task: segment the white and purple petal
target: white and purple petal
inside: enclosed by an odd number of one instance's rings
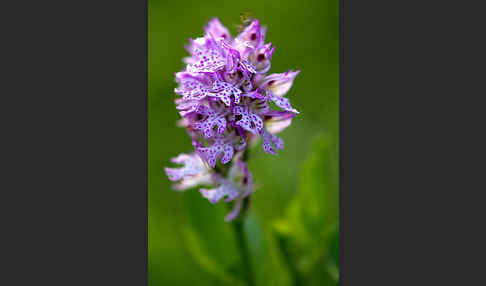
[[[205,45],[199,45],[195,42],[193,42],[192,55],[194,59],[193,63],[187,65],[187,71],[194,73],[211,72],[215,72],[222,69],[225,65],[226,61],[221,49],[218,45],[214,38],[210,36],[205,38]]]
[[[240,61],[240,53],[230,45],[223,41],[222,43],[221,41],[221,46],[223,50],[226,55],[226,63],[225,70],[226,68],[226,73],[234,73]]]
[[[170,161],[177,164],[182,164],[183,166],[179,168],[165,168],[165,171],[170,180],[177,181],[206,173],[208,172],[208,168],[197,154],[194,153],[190,154],[181,154]]]
[[[249,60],[250,62],[254,67],[256,73],[263,74],[267,72],[270,69],[271,65],[270,61],[272,56],[275,49],[275,47],[271,48],[271,43],[269,43],[257,49],[255,49],[255,51],[249,55]]]
[[[254,20],[251,24],[246,27],[237,37],[236,39],[240,42],[244,43],[248,46],[251,47],[256,48],[263,44],[264,36],[264,34],[262,38],[262,30],[260,26],[260,24],[258,20]]]
[[[212,203],[216,203],[222,199],[224,197],[226,197],[225,202],[228,202],[233,200],[238,197],[240,193],[238,189],[229,181],[225,179],[221,179],[221,183],[217,188],[211,189],[200,189],[200,193]]]
[[[284,111],[271,111],[264,114],[265,124],[265,128],[268,132],[272,134],[276,134],[282,131],[291,124],[293,118],[296,114],[292,112]]]
[[[179,183],[173,185],[173,188],[178,191],[183,191],[197,186],[204,185],[209,185],[213,184],[212,174],[208,172],[204,173],[202,173],[182,179]]]
[[[182,95],[184,99],[193,99],[200,100],[210,95],[211,95],[211,90],[208,84],[208,79],[205,78],[199,75],[186,72],[181,72],[176,74],[176,79],[180,86],[174,90],[176,93]]]
[[[223,25],[221,23],[217,17],[215,17],[209,21],[207,26],[205,28],[205,32],[212,35],[213,37],[218,38],[222,38],[226,41],[231,42],[231,36],[227,28]]]
[[[240,62],[240,66],[241,66],[243,72],[249,73],[253,74],[256,73],[255,67],[249,62],[245,60],[241,60]]]
[[[285,95],[291,87],[295,78],[300,72],[300,71],[291,72],[293,71],[286,71],[288,72],[277,74],[272,74],[265,77],[261,86],[272,94],[281,97]]]

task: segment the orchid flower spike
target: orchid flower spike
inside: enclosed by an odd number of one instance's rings
[[[286,96],[300,71],[288,71],[284,73],[267,74],[271,66],[271,60],[275,49],[271,43],[265,44],[266,27],[260,25],[259,20],[253,20],[233,39],[228,29],[216,18],[212,18],[204,28],[205,34],[201,37],[190,40],[186,48],[190,56],[183,59],[186,64],[184,71],[176,73],[175,78],[178,85],[174,92],[182,96],[175,100],[177,110],[182,118],[177,125],[186,129],[194,147],[194,152],[190,154],[182,154],[172,159],[172,163],[183,164],[181,168],[164,168],[169,180],[176,182],[174,189],[181,191],[201,185],[200,193],[212,203],[223,201],[227,203],[234,202],[233,210],[226,217],[227,222],[233,220],[240,215],[243,203],[254,191],[252,176],[247,167],[247,142],[262,138],[262,146],[265,153],[275,154],[284,148],[284,141],[276,135],[290,125],[294,116],[299,113],[291,104]],[[270,105],[271,101],[281,110],[271,110]]]

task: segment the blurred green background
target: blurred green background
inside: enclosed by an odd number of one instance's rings
[[[203,26],[216,15],[234,36],[240,21],[240,13],[248,11],[264,25],[268,27],[266,41],[276,45],[270,73],[280,73],[289,70],[301,70],[287,96],[300,114],[295,117],[291,126],[279,134],[285,141],[285,148],[276,156],[264,154],[260,144],[251,154],[249,166],[258,187],[252,198],[252,209],[245,226],[250,247],[253,272],[257,285],[336,285],[338,277],[338,94],[339,42],[338,27],[338,0],[326,0],[274,1],[270,0],[232,1],[179,1],[148,0],[148,184],[149,251],[148,255],[149,285],[240,285],[240,261],[231,227],[222,220],[228,208],[222,203],[213,206],[195,190],[179,193],[172,191],[162,168],[171,165],[170,158],[194,150],[185,131],[174,124],[180,118],[174,104],[175,73],[184,67],[182,60],[188,54],[183,46],[192,38],[203,36]]]

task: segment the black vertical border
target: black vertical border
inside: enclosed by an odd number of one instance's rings
[[[145,50],[145,88],[144,92],[145,104],[145,125],[144,136],[145,142],[144,146],[145,160],[144,164],[145,184],[145,211],[145,246],[144,244],[145,252],[145,281],[143,285],[148,285],[148,222],[148,0],[144,0],[145,6],[145,13],[144,17],[145,25],[145,37],[144,41],[145,45],[144,52]]]
[[[147,192],[147,67],[148,1],[98,1],[88,0],[79,2],[51,1],[9,1],[1,3],[2,22],[7,28],[2,38],[3,48],[7,50],[2,59],[2,121],[2,170],[0,185],[2,219],[1,270],[0,285],[148,285],[147,249],[148,245]]]
[[[143,285],[148,285],[148,223],[148,0],[144,0],[145,6],[145,50],[145,111],[145,165],[144,163],[145,171],[145,218],[145,237],[146,235],[145,244],[145,284]]]
[[[485,93],[484,76],[484,10],[479,7],[479,2],[340,0],[340,235],[340,285],[485,285],[484,264],[485,247],[484,222],[484,145],[484,97]]]

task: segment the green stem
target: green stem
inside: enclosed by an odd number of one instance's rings
[[[234,230],[237,242],[237,247],[240,253],[241,259],[242,260],[243,274],[248,286],[256,286],[254,279],[251,264],[248,245],[247,240],[244,229],[244,221],[249,207],[250,201],[250,196],[243,199],[239,217],[235,219],[232,223]],[[242,159],[245,163],[249,158],[249,151],[247,147],[243,154]]]
[[[248,286],[255,286],[255,282],[254,282],[250,259],[249,255],[249,251],[244,229],[244,223],[243,219],[236,219],[232,224],[234,229],[237,241],[239,251],[241,256],[243,267],[243,273],[246,280]]]

